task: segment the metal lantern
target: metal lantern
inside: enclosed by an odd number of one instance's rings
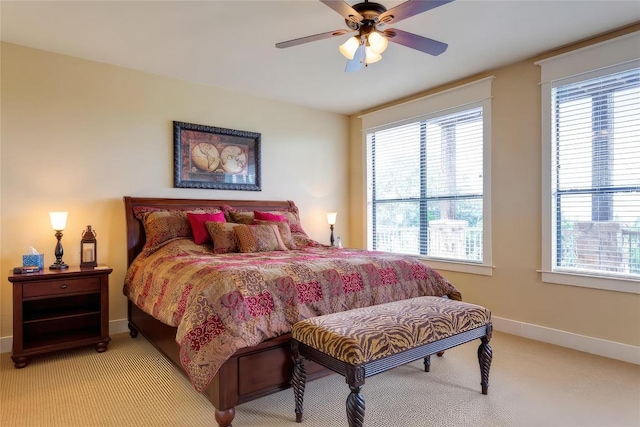
[[[97,247],[96,234],[91,225],[88,225],[86,230],[83,232],[81,242],[81,258],[80,266],[81,268],[92,267],[97,267]]]

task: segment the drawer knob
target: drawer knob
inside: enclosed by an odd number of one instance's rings
[[[62,284],[61,287],[61,289],[66,289],[67,288],[67,284]]]

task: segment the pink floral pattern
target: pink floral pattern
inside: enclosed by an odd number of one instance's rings
[[[237,350],[289,332],[295,323],[303,319],[345,310],[427,295],[444,296],[459,300],[460,292],[439,274],[415,258],[396,254],[324,247],[310,247],[289,251],[213,254],[210,246],[196,244],[190,239],[173,239],[155,250],[141,253],[128,269],[123,289],[126,296],[146,312],[166,324],[177,327],[176,340],[180,346],[180,359],[196,390],[204,390],[223,363]]]
[[[343,289],[344,293],[348,293],[357,292],[361,291],[363,287],[363,281],[361,276],[358,272],[345,275],[341,276],[343,284]]]
[[[314,282],[302,283],[297,285],[298,298],[300,303],[305,304],[318,301],[322,299],[322,290],[318,281],[312,281]]]
[[[387,285],[396,284],[398,281],[397,275],[395,269],[391,268],[383,268],[379,270],[383,285]]]
[[[269,292],[263,292],[255,296],[250,296],[246,298],[246,301],[250,315],[254,317],[265,316],[271,313],[274,309],[274,301]]]

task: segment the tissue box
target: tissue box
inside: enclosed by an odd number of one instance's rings
[[[23,255],[23,267],[30,266],[38,266],[40,270],[44,268],[44,254],[38,254],[36,255],[31,254],[27,255]]]

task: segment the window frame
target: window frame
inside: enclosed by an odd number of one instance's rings
[[[557,271],[554,263],[557,252],[556,239],[557,230],[554,212],[552,172],[553,159],[552,116],[553,111],[552,94],[554,83],[560,81],[565,84],[611,74],[640,66],[640,57],[637,47],[640,43],[640,31],[536,62],[541,68],[541,116],[542,186],[542,267],[540,271],[543,282],[548,283],[640,294],[640,280],[633,277],[607,274],[603,272]]]
[[[491,276],[493,273],[492,256],[491,203],[491,84],[495,77],[491,76],[480,80],[391,107],[360,116],[363,123],[363,146],[365,194],[364,205],[365,218],[364,225],[367,247],[369,243],[367,230],[369,226],[368,221],[369,215],[368,208],[369,192],[367,178],[368,165],[366,152],[367,148],[367,134],[373,132],[395,127],[409,123],[449,114],[454,112],[481,106],[483,111],[483,262],[468,262],[461,260],[451,260],[430,257],[426,255],[412,255],[429,263],[434,269]]]

